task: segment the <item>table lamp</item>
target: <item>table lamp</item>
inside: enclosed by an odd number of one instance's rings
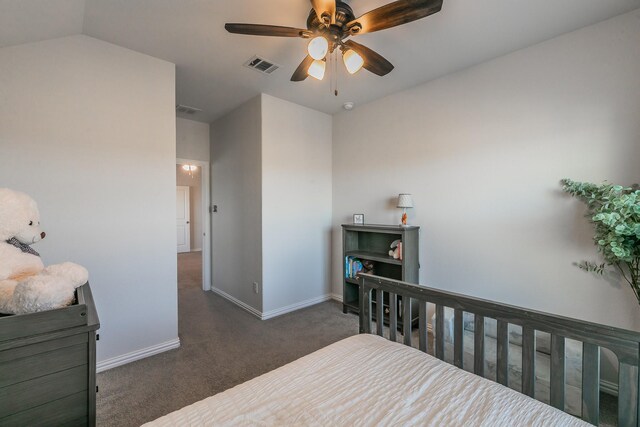
[[[413,208],[413,203],[412,194],[400,193],[398,197],[397,207],[403,209],[403,212],[401,222],[401,226],[407,226],[407,217],[406,208]]]

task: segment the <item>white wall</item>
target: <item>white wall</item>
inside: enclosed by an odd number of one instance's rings
[[[134,351],[177,339],[177,315],[175,209],[175,68],[172,64],[85,36],[79,35],[0,49],[0,185],[27,192],[38,201],[47,238],[36,246],[46,264],[70,260],[87,266],[101,323],[98,362]]]
[[[330,265],[331,203],[331,167],[332,119],[329,115],[270,96],[262,94],[262,197],[263,309],[263,315],[307,302],[319,301],[330,293],[329,273]]]
[[[212,213],[212,287],[214,291],[222,292],[250,307],[258,313],[262,311],[262,301],[261,294],[254,294],[252,282],[262,282],[262,238],[261,129],[261,99],[259,95],[227,115],[211,124],[211,168],[212,172],[211,205],[218,205],[218,213]]]
[[[181,118],[176,118],[176,147],[177,157],[181,159],[204,161],[210,161],[210,128],[209,124]]]
[[[409,222],[422,226],[420,242],[421,282],[431,286],[631,329],[640,327],[640,307],[626,283],[611,283],[583,272],[571,264],[584,259],[599,259],[591,239],[593,228],[584,217],[584,205],[560,192],[559,180],[564,177],[595,182],[606,180],[627,185],[640,181],[640,10],[635,11],[557,38],[334,116],[333,151],[333,291],[341,293],[341,245],[339,224],[351,221],[351,214],[363,212],[368,223],[398,223],[400,213],[390,202],[400,191],[414,194],[415,208],[409,211]]]
[[[198,251],[202,250],[203,240],[202,196],[202,178],[201,167],[196,166],[196,170],[190,172],[183,169],[183,165],[176,165],[176,186],[188,186],[190,190],[189,192],[190,212],[190,250],[194,251]]]

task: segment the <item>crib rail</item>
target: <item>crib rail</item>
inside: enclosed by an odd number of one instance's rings
[[[388,293],[389,309],[389,339],[395,341],[398,321],[397,298],[402,297],[403,319],[411,319],[411,300],[417,300],[419,309],[418,318],[419,339],[418,347],[421,351],[433,353],[439,359],[444,360],[444,307],[454,308],[453,343],[453,361],[455,366],[463,368],[463,313],[474,314],[474,373],[484,377],[485,347],[484,318],[494,318],[497,322],[496,355],[496,381],[508,387],[509,324],[519,325],[522,329],[522,392],[535,398],[535,356],[536,352],[535,331],[548,332],[551,336],[550,363],[550,405],[565,411],[565,338],[582,342],[583,348],[582,365],[582,419],[598,426],[599,418],[600,380],[600,347],[607,348],[618,357],[618,426],[640,426],[639,362],[640,358],[640,333],[518,307],[367,274],[360,274],[360,333],[372,333],[373,320],[372,303],[372,291],[376,290],[376,300],[382,303],[384,293]],[[435,351],[429,348],[427,333],[427,303],[435,304]],[[376,335],[384,336],[383,304],[379,302],[376,306]],[[403,321],[403,343],[412,346],[411,321]]]

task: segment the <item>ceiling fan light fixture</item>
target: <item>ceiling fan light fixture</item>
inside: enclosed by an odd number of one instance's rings
[[[308,52],[311,57],[316,60],[320,60],[326,57],[328,52],[329,46],[328,42],[326,38],[322,36],[317,36],[310,40],[308,47]]]
[[[351,49],[348,49],[343,52],[343,61],[345,66],[347,70],[350,74],[354,74],[362,68],[364,64],[364,59],[358,53]]]
[[[326,63],[322,60],[314,60],[311,64],[308,69],[308,75],[317,79],[318,80],[322,80],[324,76],[326,68]]]
[[[355,74],[362,68],[378,76],[385,76],[394,69],[393,65],[378,53],[350,39],[351,36],[376,32],[412,22],[441,11],[443,0],[396,0],[357,16],[352,9],[347,0],[310,0],[312,8],[309,12],[306,23],[306,29],[286,26],[243,23],[226,23],[225,28],[229,33],[259,36],[302,38],[308,41],[307,49],[308,53],[292,74],[290,81],[299,82],[304,80],[310,75],[321,80],[324,76],[326,65],[319,61],[324,60],[338,48],[342,51],[344,64],[350,74]],[[338,91],[334,89],[336,96]]]

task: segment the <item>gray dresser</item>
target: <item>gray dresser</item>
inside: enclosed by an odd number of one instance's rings
[[[99,320],[88,282],[76,290],[77,302],[64,308],[37,313],[0,317],[0,426],[95,426],[96,396],[96,332],[99,327]]]

